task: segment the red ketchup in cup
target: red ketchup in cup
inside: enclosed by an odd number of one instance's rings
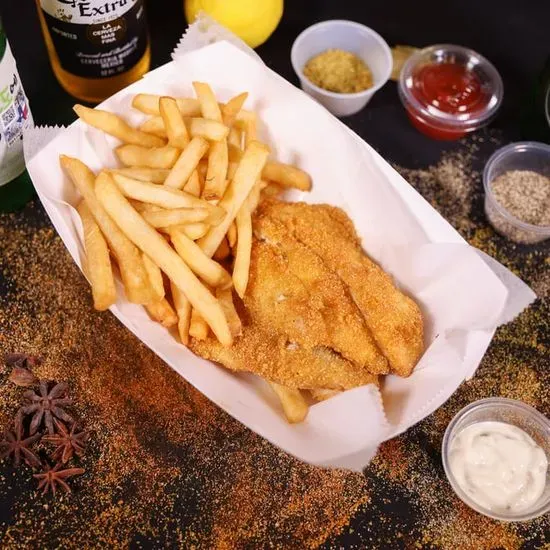
[[[489,123],[494,116],[502,100],[503,88],[500,76],[491,63],[477,53],[459,46],[447,45],[437,45],[419,51],[410,58],[402,69],[399,84],[400,97],[406,109],[409,119],[418,130],[431,138],[439,140],[456,140]]]

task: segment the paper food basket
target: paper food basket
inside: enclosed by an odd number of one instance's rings
[[[173,61],[155,70],[98,106],[120,114],[136,125],[145,117],[131,108],[132,97],[139,92],[191,97],[193,80],[209,82],[222,102],[243,91],[250,92],[246,106],[258,112],[264,139],[279,160],[297,164],[313,176],[312,193],[291,192],[287,200],[326,203],[344,208],[354,222],[367,252],[421,305],[426,325],[426,351],[410,378],[387,376],[380,391],[373,385],[357,388],[312,406],[305,423],[289,426],[266,384],[254,375],[236,374],[195,356],[167,330],[150,320],[143,308],[126,302],[122,291],[111,311],[124,325],[190,383],[229,414],[282,449],[304,461],[321,466],[362,470],[374,455],[380,443],[408,429],[443,404],[465,379],[473,375],[497,327],[518,315],[536,296],[517,278],[493,260],[467,245],[463,239],[406,181],[365,142],[304,93],[265,66],[256,54],[236,37],[206,17],[201,17],[187,32],[173,54]],[[78,267],[83,267],[82,227],[75,209],[80,197],[59,167],[59,154],[77,156],[94,170],[118,165],[112,151],[117,141],[77,121],[67,128],[36,128],[25,135],[27,166],[41,202]]]

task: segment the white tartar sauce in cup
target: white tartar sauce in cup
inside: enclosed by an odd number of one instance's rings
[[[449,454],[449,463],[451,472],[460,488],[478,505],[488,510],[513,512],[525,510],[535,503],[544,491],[548,466],[548,460],[542,448],[523,430],[511,424],[493,421],[486,421],[471,424],[458,433],[451,442]]]

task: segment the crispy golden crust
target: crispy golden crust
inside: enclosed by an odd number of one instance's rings
[[[347,286],[364,319],[381,351],[389,361],[392,372],[401,376],[409,376],[423,352],[423,323],[420,309],[414,301],[396,288],[390,276],[386,273],[364,253],[352,223],[342,210],[325,205],[310,205],[303,203],[285,203],[278,201],[265,201],[259,209],[258,218],[269,217],[278,219],[296,239],[306,247],[321,257],[329,269],[333,270]]]
[[[321,347],[306,349],[296,344],[290,343],[285,336],[268,332],[259,327],[248,325],[243,327],[242,337],[236,338],[232,347],[223,347],[213,336],[204,341],[192,340],[189,349],[202,357],[220,363],[225,367],[235,371],[253,372],[268,380],[276,382],[290,388],[308,389],[321,388],[343,390],[372,383],[378,384],[378,378],[364,369],[344,359],[332,350]]]
[[[344,357],[374,374],[384,374],[389,372],[388,363],[378,348],[360,312],[341,279],[329,269],[320,257],[291,236],[285,226],[272,216],[258,216],[255,221],[255,234],[248,291],[245,297],[245,304],[256,324],[286,335],[289,340],[307,349],[321,346],[333,349]]]

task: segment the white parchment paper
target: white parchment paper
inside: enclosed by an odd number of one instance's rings
[[[246,107],[257,111],[262,124],[261,135],[279,160],[298,164],[312,175],[314,184],[312,193],[291,192],[288,199],[340,206],[351,216],[367,250],[422,307],[426,325],[426,352],[409,379],[387,376],[380,393],[375,386],[360,387],[313,406],[305,423],[293,426],[286,423],[276,400],[263,381],[252,375],[235,374],[193,355],[164,328],[150,320],[143,308],[126,302],[121,292],[112,313],[170,366],[225,411],[273,443],[304,461],[319,465],[360,470],[369,462],[381,442],[407,429],[444,403],[466,377],[473,376],[497,326],[514,318],[536,297],[525,285],[494,260],[486,258],[465,243],[458,233],[388,165],[376,152],[317,103],[262,64],[241,45],[237,46],[226,40],[190,47],[185,38],[175,52],[175,59],[109,99],[99,107],[124,115],[133,124],[145,118],[129,106],[134,95],[141,92],[180,96],[193,96],[192,80],[209,81],[221,101],[245,90],[250,92]],[[112,151],[117,141],[77,121],[67,129],[35,129],[25,136],[28,169],[44,207],[76,263],[82,265],[81,227],[74,207],[80,198],[59,167],[58,154],[77,156],[95,170],[118,165]],[[209,36],[216,35],[216,27],[209,26]]]

